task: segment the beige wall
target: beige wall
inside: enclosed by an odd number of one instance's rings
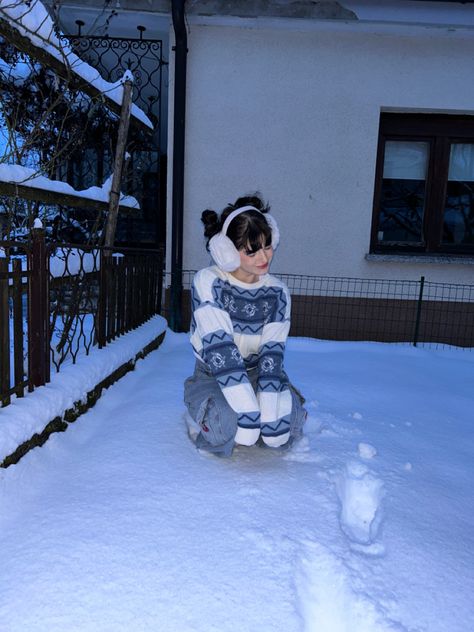
[[[474,46],[471,35],[451,37],[447,31],[426,30],[410,35],[320,29],[301,32],[285,29],[247,28],[240,26],[204,26],[191,23],[189,36],[185,187],[185,219],[184,268],[199,268],[210,262],[203,245],[200,212],[207,207],[219,209],[239,195],[257,189],[270,201],[283,236],[272,271],[304,274],[414,279],[423,274],[431,281],[474,283],[474,265],[427,263],[367,262],[365,258],[369,245],[378,126],[380,109],[474,112],[474,84],[472,77]]]

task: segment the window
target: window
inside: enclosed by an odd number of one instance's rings
[[[379,139],[371,243],[371,253],[411,253],[474,254],[474,117],[466,116],[403,114],[382,113],[380,121]]]

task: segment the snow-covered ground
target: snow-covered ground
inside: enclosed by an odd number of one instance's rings
[[[66,358],[58,374],[52,366],[50,382],[44,386],[35,388],[34,393],[22,398],[12,398],[12,404],[0,410],[0,463],[15,451],[18,446],[29,439],[36,433],[41,433],[49,422],[58,416],[62,416],[66,410],[73,408],[76,402],[86,403],[88,393],[120,367],[135,358],[137,354],[166,330],[166,322],[163,317],[156,315],[127,335],[120,336],[110,343],[103,350],[93,346],[87,356],[84,349],[77,356],[76,363],[72,365],[70,357]],[[85,340],[78,340],[76,334],[76,342],[84,344]]]
[[[468,632],[474,619],[473,387],[474,353],[452,349],[435,350],[376,343],[325,342],[300,339],[289,340],[286,367],[293,381],[307,395],[309,415],[305,438],[286,454],[258,448],[239,448],[229,460],[199,454],[189,440],[183,424],[182,381],[192,371],[193,360],[186,336],[168,333],[163,347],[138,363],[135,370],[109,389],[96,406],[68,429],[0,474],[0,628],[2,632],[297,632]]]

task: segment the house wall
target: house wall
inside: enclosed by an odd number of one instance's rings
[[[271,271],[277,272],[370,278],[418,279],[422,274],[432,281],[474,283],[474,266],[465,264],[398,261],[366,261],[369,248],[379,116],[381,110],[474,113],[473,48],[472,35],[450,37],[448,30],[419,29],[411,35],[338,29],[301,31],[274,28],[191,24],[188,35],[188,74],[185,177],[184,268],[193,269],[208,265],[209,258],[205,251],[200,220],[202,210],[209,207],[218,210],[241,194],[258,190],[269,200],[283,236]]]

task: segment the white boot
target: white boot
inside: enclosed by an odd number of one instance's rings
[[[192,418],[190,414],[186,411],[183,416],[186,425],[189,438],[195,443],[198,436],[200,432],[200,427]]]

